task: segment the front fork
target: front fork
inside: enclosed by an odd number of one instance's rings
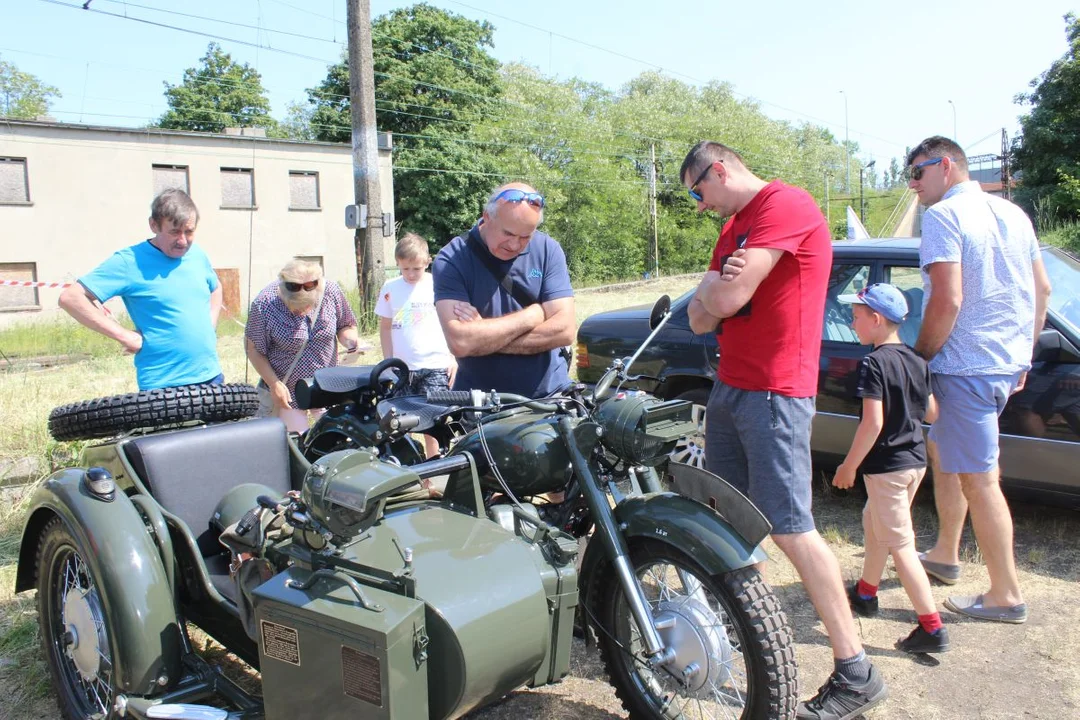
[[[675,653],[673,649],[664,645],[657,632],[651,610],[644,596],[630,562],[628,549],[622,534],[617,525],[606,494],[589,466],[587,454],[593,451],[602,432],[600,426],[591,422],[581,422],[574,426],[569,417],[563,415],[558,424],[559,433],[568,451],[575,474],[580,478],[579,486],[595,524],[595,535],[602,541],[614,568],[633,617],[641,631],[650,663],[654,666],[666,664],[675,659]]]

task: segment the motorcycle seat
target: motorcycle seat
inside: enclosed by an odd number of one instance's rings
[[[283,422],[276,418],[262,418],[206,426],[138,437],[124,444],[124,450],[133,468],[149,492],[163,508],[184,521],[205,558],[225,551],[218,541],[219,530],[211,526],[211,520],[218,503],[229,490],[243,483],[258,482],[283,495],[292,488],[288,434]]]
[[[295,384],[295,395],[297,406],[301,409],[311,409],[327,407],[347,401],[356,391],[370,387],[375,366],[335,366],[316,370],[312,378],[303,378]]]

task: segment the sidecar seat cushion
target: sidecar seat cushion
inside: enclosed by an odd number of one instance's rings
[[[125,444],[127,456],[150,493],[161,506],[184,521],[193,533],[204,558],[224,551],[217,541],[218,532],[210,528],[210,521],[217,504],[228,490],[242,483],[253,482],[260,483],[283,495],[291,489],[288,439],[286,427],[279,418],[265,418],[218,424],[139,437]]]

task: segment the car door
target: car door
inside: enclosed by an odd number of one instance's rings
[[[860,344],[850,325],[852,317],[851,306],[839,302],[839,296],[856,293],[870,283],[874,263],[870,257],[841,256],[836,254],[826,294],[816,410],[813,427],[812,446],[814,453],[844,456],[849,448],[858,423],[859,401],[854,395],[859,361],[871,348]]]
[[[1009,486],[1045,492],[1070,494],[1073,502],[1080,503],[1080,475],[1075,471],[1080,465],[1080,328],[1080,263],[1055,248],[1043,249],[1043,260],[1051,281],[1052,291],[1045,327],[1039,339],[1024,389],[1011,397],[1001,417],[1001,471]]]

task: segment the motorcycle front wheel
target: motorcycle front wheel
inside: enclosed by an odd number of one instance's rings
[[[619,583],[612,574],[604,584],[600,649],[611,681],[631,720],[793,718],[797,701],[797,678],[792,635],[785,615],[771,590],[754,567],[715,576],[708,575],[690,556],[663,543],[637,542],[630,547],[631,563],[652,612],[661,640],[676,653],[674,662],[650,668],[644,642]]]

